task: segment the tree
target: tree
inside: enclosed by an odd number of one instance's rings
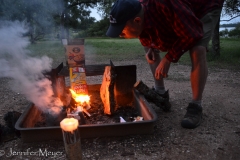
[[[99,12],[101,13],[102,20],[103,19],[105,19],[110,11],[112,5],[115,0],[64,0],[64,9],[61,14],[61,38],[69,38],[69,29],[70,27],[76,29],[82,28],[80,29],[82,30],[89,29],[91,25],[95,22],[94,18],[89,16],[90,14],[90,10],[87,10],[90,8],[97,7]],[[95,26],[99,24],[102,25],[101,23],[97,23],[93,25]],[[95,28],[97,27],[92,27]]]
[[[26,21],[29,26],[29,35],[31,38],[31,42],[33,43],[40,38],[42,38],[47,34],[51,33],[57,30],[61,26],[62,33],[62,37],[67,38],[69,37],[69,28],[78,29],[76,28],[86,29],[92,24],[94,23],[95,19],[92,17],[90,17],[90,12],[89,8],[96,6],[98,2],[102,2],[99,0],[16,0],[0,0],[0,13],[1,19],[12,20]]]
[[[2,0],[1,3],[0,9],[1,13],[1,19],[13,21],[17,20],[22,21],[26,21],[29,27],[29,32],[28,34],[30,37],[31,42],[33,43],[37,40],[44,37],[44,35],[51,32],[51,29],[54,23],[53,16],[54,15],[56,15],[60,6],[58,4],[58,0],[40,0],[42,1],[36,0],[17,0],[19,1],[13,0]]]
[[[106,16],[105,18],[97,22],[96,22],[92,25],[91,26],[86,32],[87,34],[87,36],[98,36],[102,37],[106,36],[106,32],[108,28],[109,22],[109,20]]]
[[[240,38],[240,23],[238,23],[236,27],[234,27],[236,28],[232,30],[230,31],[229,31],[228,35],[230,36],[228,37],[233,37]]]
[[[61,12],[61,38],[69,38],[69,28],[72,27],[72,28],[83,27],[83,28],[87,26],[89,22],[91,24],[96,19],[90,18],[89,19],[90,12],[89,7],[92,8],[98,4],[99,0],[63,0],[64,5],[64,9]]]
[[[224,37],[228,35],[228,29],[226,29],[224,30],[219,32],[219,36]]]
[[[238,0],[225,0],[225,1],[222,12],[223,15],[226,16],[231,17],[229,18],[221,21],[229,21],[240,16],[240,1]]]
[[[97,9],[100,14],[102,18],[99,22],[96,22],[88,28],[86,32],[87,34],[87,36],[98,36],[103,37],[101,36],[106,36],[106,32],[108,28],[109,24],[109,14],[111,10],[113,4],[115,0],[110,0],[106,1],[106,0],[104,1],[100,1],[97,6],[98,6]]]
[[[228,21],[229,21],[239,16],[240,16],[240,9],[239,11],[240,5],[240,1],[238,0],[225,0],[225,2],[222,10],[222,14],[226,16],[227,15],[231,17]],[[220,18],[219,21],[217,25],[214,30],[212,38],[212,58],[214,59],[220,56],[220,41],[219,34]]]
[[[220,22],[220,17],[219,19],[216,26],[215,27],[214,32],[213,30],[212,43],[212,58],[215,59],[215,58],[220,56],[220,36],[219,32]]]
[[[114,4],[115,0],[110,0],[106,1],[107,0],[103,1],[100,1],[98,4],[98,10],[101,14],[102,19],[107,18],[108,18],[110,12],[113,4]]]

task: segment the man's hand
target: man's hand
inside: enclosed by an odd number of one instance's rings
[[[154,63],[156,59],[155,58],[155,54],[153,49],[151,48],[149,48],[145,56],[147,60],[148,63],[150,64]]]
[[[164,78],[168,77],[168,73],[170,66],[171,63],[165,56],[161,61],[157,67],[155,71],[155,78],[158,79]]]

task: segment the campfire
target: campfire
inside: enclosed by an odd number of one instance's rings
[[[75,57],[80,52],[85,50],[83,45],[78,49],[75,48],[79,47],[74,44],[73,46],[68,46],[65,51],[70,53],[66,55],[68,66],[64,66],[62,62],[57,68],[55,68],[46,76],[50,78],[52,84],[52,88],[55,96],[61,100],[63,105],[62,113],[60,113],[60,117],[55,118],[57,121],[56,125],[45,125],[46,115],[36,106],[32,103],[29,105],[16,124],[16,128],[21,132],[22,139],[26,142],[56,139],[62,139],[59,122],[66,118],[72,118],[77,119],[79,123],[78,128],[80,128],[80,134],[82,138],[98,137],[105,136],[121,136],[133,134],[147,134],[153,132],[154,123],[157,119],[156,113],[154,111],[149,105],[142,94],[133,88],[136,81],[136,65],[118,66],[114,66],[111,60],[109,64],[89,65],[85,65],[85,59],[83,59],[77,63],[71,57],[74,52]],[[102,76],[102,84],[87,84],[86,76]]]
[[[79,119],[78,116],[82,112],[84,112],[88,116],[90,117],[91,115],[87,110],[91,108],[90,103],[90,96],[85,94],[77,94],[74,90],[70,89],[69,89],[71,93],[73,100],[74,98],[75,103],[73,107],[69,108],[68,108],[67,112],[67,116],[70,117],[74,117],[78,119]]]

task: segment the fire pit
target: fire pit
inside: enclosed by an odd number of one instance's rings
[[[138,115],[144,119],[141,121],[129,121],[121,123],[111,123],[89,124],[88,123],[78,126],[81,138],[105,137],[110,136],[122,136],[136,134],[149,134],[153,133],[154,129],[155,122],[157,118],[156,114],[144,97],[144,96],[137,91],[133,89],[133,108],[137,111]],[[48,140],[62,140],[62,132],[60,126],[43,126],[35,127],[41,117],[42,113],[35,105],[31,103],[26,109],[16,123],[15,128],[20,131],[22,140],[25,142],[41,141]],[[57,68],[52,70],[51,75],[53,86],[56,96],[60,95],[62,91],[61,91],[64,87],[60,85],[64,82],[63,78],[67,74],[64,70],[62,63]],[[102,75],[104,71],[104,65],[100,66],[86,66],[86,75]],[[99,92],[101,84],[95,84],[93,85],[88,85],[89,92]],[[119,96],[124,99],[124,95]]]

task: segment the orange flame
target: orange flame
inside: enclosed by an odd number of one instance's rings
[[[72,96],[77,103],[83,104],[84,102],[88,104],[89,104],[90,98],[91,97],[85,94],[79,94],[75,93],[72,89],[69,89],[72,95]]]

